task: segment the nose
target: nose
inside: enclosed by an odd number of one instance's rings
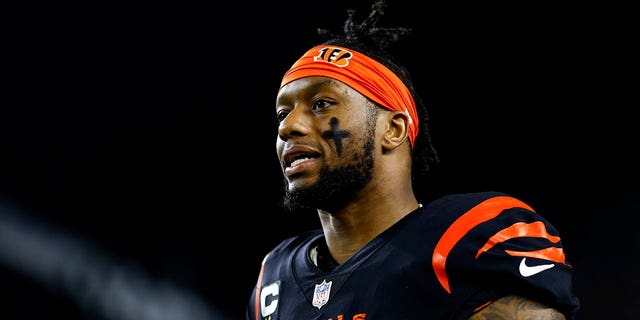
[[[297,136],[302,136],[307,135],[309,131],[312,124],[312,114],[307,110],[309,109],[302,106],[295,106],[279,124],[278,131],[278,135],[281,140],[286,141],[290,138]]]

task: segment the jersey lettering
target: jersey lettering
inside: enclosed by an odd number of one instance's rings
[[[365,320],[366,318],[366,313],[359,313],[361,314],[357,314],[352,317],[351,320]],[[337,316],[335,320],[346,320],[343,314],[341,314]],[[334,320],[333,318],[330,318],[326,320]]]
[[[263,287],[260,292],[260,308],[263,319],[268,318],[276,312],[277,310],[279,299],[279,291],[280,285],[279,280],[275,282],[270,284]]]

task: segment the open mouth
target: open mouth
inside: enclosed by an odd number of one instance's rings
[[[292,167],[304,162],[308,160],[314,159],[319,157],[319,155],[315,154],[316,155],[309,153],[298,153],[294,154],[290,155],[292,156],[287,157],[286,162],[285,160],[286,167]]]
[[[320,153],[303,147],[294,147],[286,151],[283,155],[283,162],[286,168],[293,167],[302,163],[309,160],[319,158]]]

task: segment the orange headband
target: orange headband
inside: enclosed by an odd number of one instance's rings
[[[285,74],[282,80],[280,88],[292,81],[309,76],[324,76],[338,80],[348,85],[360,93],[387,109],[394,111],[404,111],[409,117],[408,133],[412,148],[418,132],[418,118],[415,103],[409,90],[396,74],[380,63],[356,51],[336,46],[316,46],[305,53]]]

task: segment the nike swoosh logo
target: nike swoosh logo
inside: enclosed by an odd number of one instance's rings
[[[534,266],[527,266],[525,262],[526,261],[526,257],[524,257],[521,261],[519,266],[519,270],[520,274],[524,277],[528,277],[534,275],[543,271],[551,268],[554,267],[554,264],[546,264]]]

